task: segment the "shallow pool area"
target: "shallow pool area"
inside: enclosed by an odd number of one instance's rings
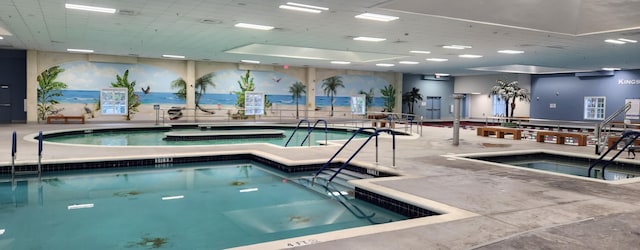
[[[289,175],[252,161],[211,162],[192,163],[184,165],[173,165],[169,168],[160,166],[101,171],[75,171],[52,174],[47,172],[41,177],[5,179],[0,183],[0,249],[220,249],[343,229],[403,220],[407,217],[352,197],[347,201],[364,213],[355,213],[329,194],[305,187],[304,182],[297,181],[302,173]]]
[[[325,144],[332,140],[346,140],[353,135],[354,129],[341,129],[333,128],[325,130],[324,128],[316,128],[308,132],[306,127],[300,128],[294,133],[295,127],[285,126],[212,126],[206,127],[194,125],[195,126],[172,126],[144,127],[88,129],[57,131],[44,133],[44,141],[49,142],[67,144],[107,146],[189,146],[267,143],[279,146],[284,146],[289,142],[287,147],[316,146]],[[259,129],[266,131],[281,131],[282,136],[256,136],[252,134],[241,135],[230,137],[209,138],[196,140],[178,140],[166,139],[168,135],[212,132],[234,134],[244,131],[255,131]],[[357,134],[355,138],[367,138],[368,132]]]

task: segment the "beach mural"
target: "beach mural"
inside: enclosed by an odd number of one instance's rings
[[[175,120],[180,119],[186,103],[186,83],[176,72],[145,64],[103,63],[99,62],[75,61],[55,66],[42,72],[38,77],[38,117],[42,120],[51,115],[85,116],[86,119],[109,120],[155,120],[154,105],[159,105],[163,114],[162,118]],[[221,70],[206,74],[195,81],[195,104],[198,118],[216,117],[244,119],[239,103],[245,91],[265,93],[266,115],[270,115],[282,110],[289,110],[294,117],[296,110],[296,100],[301,107],[305,106],[307,96],[304,92],[295,99],[291,91],[293,86],[302,81],[279,72],[235,70]],[[327,84],[323,88],[324,80],[319,81],[316,85],[316,110],[327,111],[332,106],[337,110],[350,110],[350,96],[365,94],[370,98],[369,110],[382,109],[384,101],[379,91],[389,83],[378,77],[372,76],[341,75],[333,77],[343,82],[326,92]],[[122,87],[129,88],[131,94],[129,100],[133,112],[128,116],[103,115],[100,111],[100,89]]]

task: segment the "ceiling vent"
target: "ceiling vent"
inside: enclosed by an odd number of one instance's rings
[[[128,10],[122,9],[118,11],[118,14],[128,16],[133,16],[138,15],[138,13],[132,10]]]
[[[223,22],[222,20],[218,19],[203,19],[199,20],[200,23],[207,24],[222,24]]]

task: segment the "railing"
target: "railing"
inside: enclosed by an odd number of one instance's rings
[[[616,141],[614,145],[618,145],[617,144],[622,141],[626,141],[624,147],[620,150],[610,159],[606,161],[601,170],[602,174],[602,179],[606,181],[605,175],[605,171],[606,167],[612,163],[615,159],[629,147],[633,145],[634,141],[640,137],[640,132],[632,131],[628,131],[623,133],[620,138]],[[605,156],[616,147],[611,147],[598,159],[593,163],[590,166],[588,170],[588,177],[591,177],[591,171],[598,163],[602,162]]]
[[[307,124],[307,130],[309,134],[311,130],[310,123],[310,121],[305,119],[303,119],[299,121],[297,125],[293,131],[291,135],[285,144],[284,147],[287,147],[289,143],[294,136],[296,132],[300,127],[300,125],[304,122],[308,123]],[[302,147],[302,144],[301,145]]]
[[[323,119],[318,119],[310,129],[308,129],[308,133],[307,134],[301,143],[300,146],[302,146],[310,136],[312,132],[317,126],[320,122],[324,122],[325,141],[325,145],[327,145],[327,140],[328,140],[327,136],[328,132],[328,125],[327,121]],[[286,145],[285,146],[286,148]]]
[[[595,148],[595,153],[600,155],[600,148],[603,148],[608,139],[609,133],[612,130],[610,125],[613,120],[623,113],[627,112],[631,107],[631,102],[629,102],[615,112],[600,123],[595,125],[595,133],[597,140]],[[607,127],[609,128],[607,131]]]
[[[12,140],[11,159],[12,157],[11,164],[11,172],[12,180],[15,181],[16,174],[20,173],[21,174],[28,174],[37,173],[40,178],[42,171],[41,161],[42,157],[43,145],[43,136],[42,131],[39,132],[38,137],[38,157],[37,170],[35,171],[19,171],[21,172],[16,171],[15,161],[17,157],[17,133],[14,131],[12,135]]]

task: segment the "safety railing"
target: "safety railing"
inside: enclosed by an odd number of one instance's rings
[[[12,135],[12,140],[11,159],[12,157],[11,164],[11,172],[12,180],[16,181],[15,180],[15,178],[17,174],[36,174],[36,172],[40,178],[42,171],[42,167],[41,163],[43,147],[43,136],[42,131],[39,132],[38,137],[38,157],[37,170],[35,171],[16,171],[15,161],[17,157],[17,133],[14,131]]]
[[[307,126],[307,130],[309,134],[311,132],[310,121],[305,119],[301,119],[303,120],[300,120],[292,132],[291,136],[289,138],[285,144],[284,147],[287,147],[290,142],[299,128],[302,123],[306,122]],[[302,147],[302,144],[301,145]]]
[[[634,131],[625,131],[621,136],[615,143],[614,145],[618,145],[618,143],[624,141],[624,147],[617,152],[611,159],[607,160],[603,160],[605,156],[615,148],[614,146],[610,148],[603,154],[593,163],[592,163],[588,169],[588,177],[591,177],[591,171],[600,163],[604,161],[604,165],[602,167],[601,171],[603,180],[606,180],[605,171],[606,167],[613,163],[615,159],[629,147],[634,145],[635,140],[637,140],[640,136],[640,132]]]
[[[301,146],[305,143],[308,138],[310,138],[311,134],[320,122],[323,122],[324,124],[325,141],[325,145],[327,145],[328,138],[328,123],[327,121],[323,119],[320,119],[316,121],[313,126],[311,126],[310,130],[309,128],[307,134],[303,140],[300,145]],[[310,141],[309,142],[310,144]],[[286,148],[286,145],[285,146]]]
[[[608,141],[608,137],[611,131],[612,125],[611,127],[611,122],[616,118],[622,114],[628,111],[631,107],[631,102],[629,102],[605,119],[600,123],[595,125],[595,133],[597,140],[595,148],[595,153],[600,155],[600,149],[604,147],[605,143]]]

